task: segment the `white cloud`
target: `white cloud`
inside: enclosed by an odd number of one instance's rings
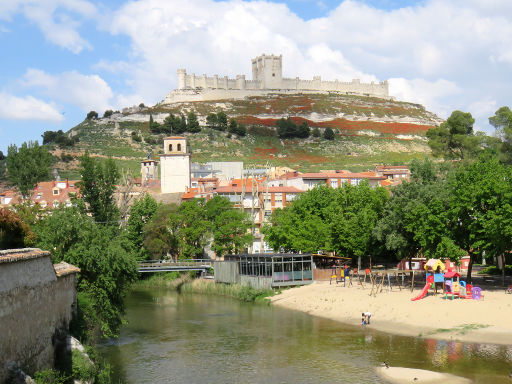
[[[49,122],[54,123],[60,123],[63,119],[63,115],[58,111],[53,103],[48,103],[30,96],[22,97],[18,97],[4,92],[0,92],[0,118],[12,120],[32,120]]]
[[[424,105],[427,109],[436,111],[441,117],[446,118],[457,106],[449,101],[452,97],[460,94],[461,90],[456,84],[448,80],[440,79],[432,82],[422,79],[417,79],[393,78],[389,80],[390,94],[396,96],[399,100],[417,103]]]
[[[85,111],[95,110],[100,113],[107,109],[112,108],[111,104],[113,96],[113,92],[109,85],[98,75],[86,75],[73,71],[52,75],[37,69],[29,69],[23,77],[22,84],[26,87],[38,88],[45,94],[53,99],[74,105]]]
[[[96,15],[97,11],[96,7],[90,2],[85,0],[8,0],[0,2],[0,19],[11,20],[13,15],[20,13],[39,28],[47,40],[76,54],[80,53],[84,49],[92,49],[92,46],[79,34],[78,30],[83,19],[91,19]]]

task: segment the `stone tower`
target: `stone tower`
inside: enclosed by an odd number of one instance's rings
[[[181,136],[173,136],[164,138],[164,154],[160,156],[161,168],[161,193],[184,193],[190,186],[190,154],[188,151],[186,138]]]
[[[146,181],[154,179],[158,179],[158,162],[154,160],[147,158],[149,159],[142,160],[141,163],[141,181],[143,185]]]
[[[259,80],[260,82],[261,89],[280,89],[282,86],[282,55],[277,56],[261,54],[263,55],[259,56],[252,60],[252,72],[253,80]]]

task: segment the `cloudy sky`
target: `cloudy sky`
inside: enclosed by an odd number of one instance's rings
[[[101,114],[107,109],[118,109],[143,102],[148,105],[161,101],[169,91],[176,87],[176,68],[186,68],[188,72],[228,75],[246,74],[250,77],[250,59],[263,53],[283,54],[283,72],[286,77],[322,75],[324,79],[349,80],[356,77],[366,81],[390,79],[390,93],[399,99],[421,103],[444,118],[457,109],[471,112],[477,119],[477,129],[493,132],[486,121],[500,106],[511,105],[512,73],[512,0],[344,0],[221,1],[205,0],[143,0],[133,1],[111,0],[9,0],[0,2],[0,148],[5,154],[8,144],[38,139],[45,130],[67,130],[83,120],[88,111],[95,110]]]

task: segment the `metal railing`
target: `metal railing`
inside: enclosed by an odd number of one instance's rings
[[[139,268],[150,269],[154,268],[155,269],[159,269],[167,267],[205,267],[203,268],[209,267],[213,268],[214,260],[208,259],[183,259],[175,261],[169,260],[145,261],[139,263]]]

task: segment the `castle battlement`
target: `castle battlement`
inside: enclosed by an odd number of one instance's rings
[[[252,66],[252,80],[246,80],[245,75],[237,75],[235,79],[231,79],[226,76],[215,75],[211,76],[188,74],[185,69],[178,69],[178,89],[168,95],[163,103],[170,103],[183,101],[210,100],[214,97],[221,98],[242,98],[247,96],[264,94],[269,92],[278,93],[327,92],[336,92],[348,94],[358,94],[378,97],[389,98],[388,80],[380,82],[363,83],[358,79],[354,79],[350,82],[344,82],[337,80],[322,80],[320,76],[314,76],[312,80],[296,78],[282,78],[282,55],[267,55],[263,54],[251,60]]]

